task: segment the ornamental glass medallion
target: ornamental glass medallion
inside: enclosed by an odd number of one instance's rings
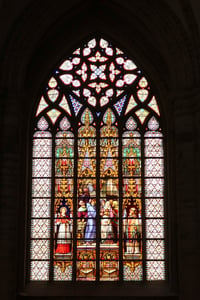
[[[104,38],[94,38],[77,49],[62,62],[50,77],[40,96],[35,113],[35,119],[32,136],[31,207],[30,230],[29,281],[126,281],[154,281],[166,279],[165,234],[165,205],[164,192],[165,188],[164,165],[164,138],[159,104],[145,75],[125,53]]]

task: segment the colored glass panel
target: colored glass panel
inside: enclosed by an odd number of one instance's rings
[[[133,137],[137,136],[137,132],[127,131],[128,132],[124,132],[123,137],[127,137],[122,139],[122,154],[123,158],[122,163],[122,173],[124,177],[136,177],[141,176],[141,158],[140,160],[141,154],[141,145],[140,147],[141,140]],[[135,127],[135,125],[134,120],[130,117],[125,126],[131,129]],[[131,178],[130,181],[131,186],[132,186],[134,181]]]
[[[123,176],[131,177],[140,176],[141,176],[141,160],[139,159],[131,158],[133,157],[129,156],[127,158],[123,160],[123,170],[122,168]]]
[[[56,138],[57,136],[55,143],[56,144],[55,151],[55,176],[62,177],[73,177],[74,173],[74,158],[73,160],[74,152],[74,142],[73,135],[70,131],[66,132],[62,131],[57,133]],[[69,128],[70,124],[64,117],[60,123],[60,127],[65,128]]]
[[[96,131],[95,127],[91,125],[94,119],[93,115],[89,109],[85,109],[81,116],[82,126],[78,130],[78,155],[77,174],[78,178],[77,183],[77,229],[76,233],[77,241],[77,275],[76,280],[85,281],[92,281],[96,280],[96,197],[96,139],[94,138],[96,135]]]
[[[107,158],[114,157],[118,157],[118,150],[119,142],[117,138],[109,139],[110,138],[105,138],[100,140],[100,149],[101,157],[109,157]]]
[[[80,103],[76,100],[70,95],[69,95],[74,111],[75,115],[77,116],[80,109],[81,109],[82,105],[81,103]]]
[[[119,213],[119,204],[118,200],[117,195],[109,195],[109,190],[107,194],[106,192],[106,197],[101,199],[100,202],[100,214],[101,218],[100,222],[101,242],[101,250],[103,251],[103,247],[106,247],[115,250],[119,249],[118,248],[118,241],[119,235],[118,237],[119,227],[119,219],[118,221]],[[104,252],[102,252],[102,256],[103,254]]]
[[[141,197],[141,178],[124,178],[123,181],[123,193],[124,197]]]
[[[127,218],[123,218],[123,225],[124,247],[124,259],[142,259],[142,220],[138,217],[140,213],[138,212],[138,208],[134,206],[130,206],[127,213]]]
[[[71,197],[73,196],[73,192],[74,188],[73,179],[65,178],[56,178],[55,181],[55,197]]]
[[[123,264],[123,277],[124,281],[141,281],[143,278],[143,273],[142,262],[140,261],[124,261]]]
[[[55,262],[54,265],[54,280],[57,281],[72,281],[72,262],[68,261],[64,262],[62,261],[60,262]]]
[[[110,260],[106,261],[101,261],[100,264],[100,281],[118,281],[119,279],[119,262],[114,260]]]
[[[61,131],[57,132],[56,136],[55,145],[55,189],[54,212],[54,252],[53,256],[54,262],[54,280],[68,281],[72,280],[72,271],[73,249],[73,242],[72,238],[73,234],[73,200],[72,200],[74,188],[74,178],[73,180],[74,172],[74,134],[69,130],[67,131]],[[70,129],[70,123],[65,116],[60,123],[60,128],[65,130]]]
[[[66,128],[62,128],[62,122],[66,120],[67,119],[63,118],[60,123],[60,128],[63,129],[64,129],[64,131],[60,131],[56,133],[56,139],[57,137],[56,144],[58,143],[58,145],[63,138],[63,140],[66,139],[69,141],[69,145],[73,145],[74,143],[74,134],[70,131],[65,131]],[[67,123],[67,127],[69,130],[70,125],[69,127],[69,123]]]
[[[92,138],[87,138],[83,139],[78,139],[78,149],[79,157],[81,158],[86,156],[87,157],[96,157],[96,139]]]
[[[137,132],[125,132],[127,133],[122,136],[125,137],[126,135],[126,138],[123,138],[122,142],[123,148],[122,147],[123,151],[122,149],[123,156],[124,158],[133,157],[141,157],[141,139],[133,137],[137,136]]]
[[[87,158],[89,154],[86,151],[86,158],[82,159],[79,158],[78,163],[78,177],[95,177],[96,175],[96,159]]]
[[[60,261],[71,260],[72,258],[72,220],[70,217],[71,213],[70,206],[66,201],[63,205],[63,200],[62,203],[61,203],[56,211],[54,223],[55,223],[55,244],[54,248],[55,248],[54,255],[54,259],[55,261],[62,260]]]
[[[64,157],[55,160],[55,176],[63,176],[72,177],[74,173],[74,167],[73,169],[74,161],[73,159],[68,159]]]
[[[127,96],[125,96],[117,102],[114,106],[119,115],[120,115],[124,106],[126,99]]]
[[[55,152],[56,158],[60,158],[60,159],[64,158],[73,157],[74,145],[73,139],[56,139],[56,145]],[[64,136],[65,138],[65,135]]]
[[[114,123],[116,119],[115,115],[112,111],[111,109],[107,109],[106,113],[104,114],[103,119],[104,123],[109,126]]]
[[[117,197],[119,196],[119,187],[118,178],[105,178],[100,180],[100,197],[105,198],[108,196]]]
[[[108,157],[105,159],[101,159],[101,163],[100,174],[101,177],[118,177],[118,159],[113,159]]]
[[[100,229],[101,235],[100,250],[100,281],[114,281],[119,279],[119,253],[118,255],[119,247],[119,203],[118,196],[119,198],[118,165],[118,131],[117,127],[112,125],[115,121],[116,118],[114,114],[111,110],[107,110],[103,117],[104,125],[100,131],[101,140],[100,141],[101,148],[100,155],[100,177],[102,178],[100,181],[100,198],[101,196],[100,205]]]
[[[96,262],[94,261],[80,261],[78,262],[77,263],[77,269],[76,280],[79,281],[95,281],[96,279]]]
[[[83,197],[87,203],[90,197],[92,197],[90,198],[96,197],[96,179],[94,178],[80,178],[82,179],[77,179],[77,194],[79,198]]]
[[[132,116],[130,117],[129,118],[126,122],[125,127],[126,125],[126,129],[130,131],[131,130],[135,130],[137,126],[137,123]],[[136,131],[135,133],[137,133]]]

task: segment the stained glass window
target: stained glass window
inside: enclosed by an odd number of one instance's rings
[[[125,53],[104,38],[93,38],[69,55],[55,70],[44,88],[35,111],[35,118],[32,136],[32,185],[30,215],[30,231],[29,280],[34,281],[153,281],[166,280],[166,230],[165,211],[164,138],[159,106],[155,95],[145,75]]]

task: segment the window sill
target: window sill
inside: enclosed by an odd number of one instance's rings
[[[92,282],[80,282],[72,283],[67,282],[45,283],[39,282],[35,283],[31,282],[26,285],[23,292],[22,291],[18,293],[17,300],[24,299],[28,299],[30,296],[32,300],[35,298],[39,299],[45,297],[46,300],[50,299],[49,297],[55,296],[58,297],[66,297],[75,297],[82,300],[85,296],[87,299],[88,296],[93,297],[104,297],[106,296],[122,298],[125,297],[134,297],[134,299],[139,299],[144,300],[148,299],[165,300],[169,299],[178,300],[178,295],[174,292],[170,292],[168,283],[155,282],[141,283],[137,282],[133,284],[133,282],[128,282],[124,283],[117,282],[113,283],[107,282]]]

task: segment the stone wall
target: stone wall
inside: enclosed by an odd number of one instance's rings
[[[10,1],[2,3],[1,17],[2,23],[1,27],[2,37],[0,45],[0,57],[1,71],[0,75],[1,121],[1,185],[0,220],[0,245],[1,277],[0,300],[27,299],[30,294],[27,291],[24,277],[26,266],[25,262],[26,250],[26,226],[30,180],[28,171],[30,166],[30,142],[29,129],[31,125],[32,111],[41,88],[51,71],[60,59],[77,46],[80,42],[96,33],[104,35],[124,49],[148,75],[154,87],[158,94],[167,136],[168,223],[169,229],[169,283],[166,288],[152,287],[141,287],[132,294],[132,298],[147,299],[151,296],[155,299],[199,299],[200,295],[199,286],[199,230],[200,210],[198,190],[199,183],[200,131],[200,92],[199,88],[200,78],[199,73],[200,53],[199,46],[200,40],[191,5],[195,1],[173,1],[175,9],[165,1],[155,1],[151,0],[131,1],[126,0],[100,1],[33,1]],[[35,296],[39,290],[41,295],[47,295],[43,286],[35,287]],[[127,296],[127,292],[121,289],[120,296]],[[44,299],[36,296],[31,299]]]

